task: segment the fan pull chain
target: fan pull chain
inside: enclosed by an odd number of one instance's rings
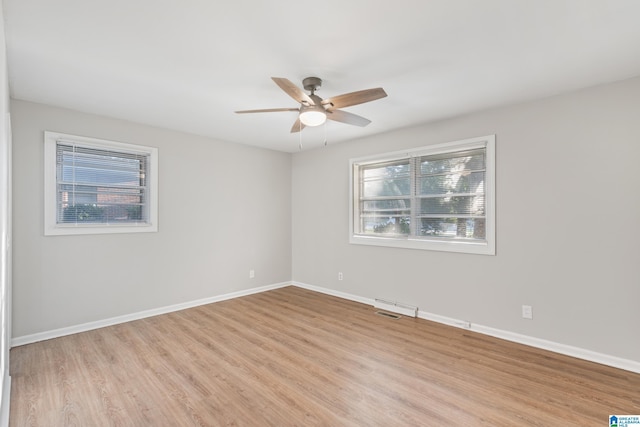
[[[327,121],[325,121],[323,126],[324,130],[324,145],[326,148],[327,144]]]
[[[299,119],[299,151],[302,151],[302,123]]]

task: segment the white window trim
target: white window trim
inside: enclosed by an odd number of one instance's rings
[[[53,132],[44,131],[44,236],[124,233],[157,232],[158,228],[158,148],[150,147]],[[56,145],[59,140],[72,141],[88,147],[111,149],[123,152],[149,154],[148,174],[149,190],[148,196],[149,210],[148,224],[57,224],[56,215]]]
[[[486,136],[427,146],[409,150],[400,151],[353,159],[350,160],[350,192],[349,215],[349,240],[351,244],[356,244],[415,249],[477,254],[492,255],[496,254],[495,231],[495,220],[496,216],[495,201],[495,135]],[[467,241],[405,237],[401,238],[354,234],[355,225],[359,220],[359,195],[359,185],[357,177],[354,177],[354,170],[356,165],[364,165],[377,162],[397,160],[415,156],[430,155],[475,148],[486,148],[485,196],[486,222],[486,239],[481,241]]]

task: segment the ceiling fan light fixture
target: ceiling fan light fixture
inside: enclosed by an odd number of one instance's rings
[[[304,106],[299,116],[300,121],[306,126],[318,126],[323,124],[326,120],[326,114],[323,107],[317,105],[304,108]]]

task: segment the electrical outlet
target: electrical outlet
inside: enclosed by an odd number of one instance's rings
[[[532,306],[526,305],[522,305],[522,317],[526,319],[532,319]]]
[[[249,269],[249,278],[251,279],[255,278],[255,272],[252,268],[250,271]]]
[[[342,272],[338,272],[338,280],[341,281],[343,280],[343,274]]]

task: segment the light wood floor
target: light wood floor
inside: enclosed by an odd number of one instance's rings
[[[640,414],[640,375],[413,318],[389,319],[375,314],[372,307],[292,287],[272,291],[11,349],[12,388],[10,426],[360,426],[606,426],[609,414]]]

